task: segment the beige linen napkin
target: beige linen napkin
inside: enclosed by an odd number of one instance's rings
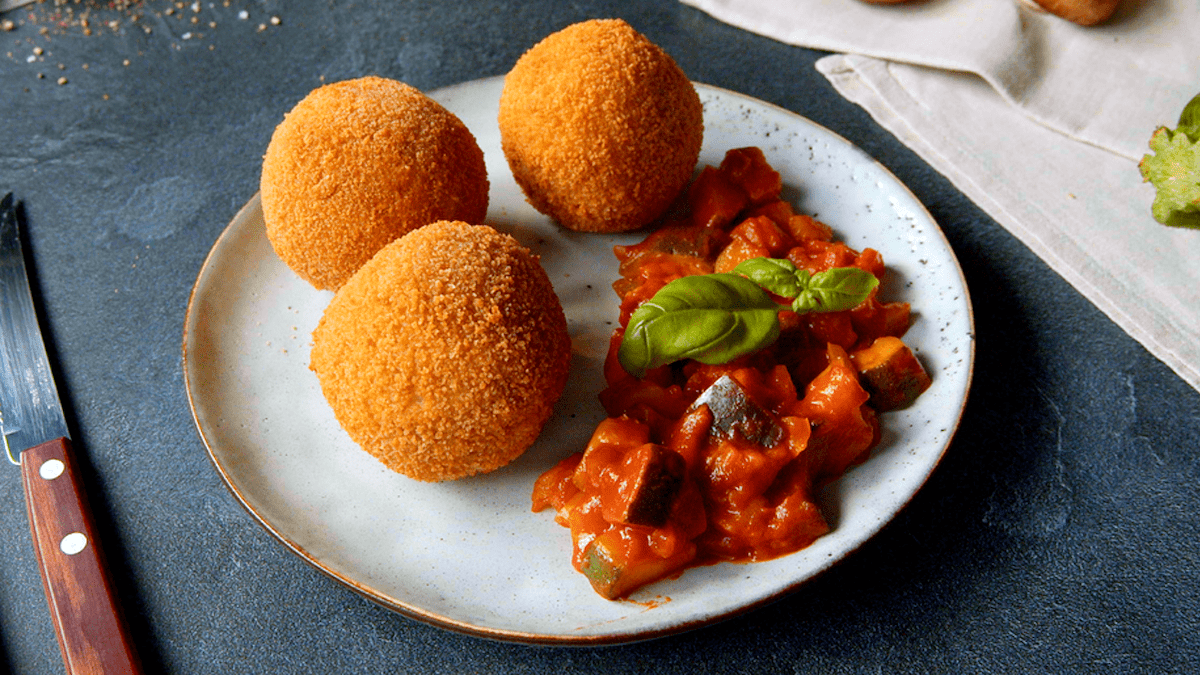
[[[858,104],[1034,251],[1134,338],[1200,390],[1200,231],[1166,228],[1149,215],[1154,189],[1141,181],[1137,166],[1157,125],[1174,126],[1183,105],[1200,90],[1200,3],[1195,0],[1127,0],[1109,23],[1085,28],[1010,0],[927,0],[887,6],[868,5],[858,0],[682,0],[724,21],[785,42],[840,53],[820,59],[816,66],[842,95]]]

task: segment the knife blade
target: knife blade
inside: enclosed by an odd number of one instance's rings
[[[0,13],[20,7],[34,2],[38,0],[0,0]]]
[[[0,201],[0,431],[9,460],[20,466],[32,538],[60,648],[68,673],[141,673],[141,666],[128,632],[100,544],[35,311],[19,233],[16,207],[11,192]]]

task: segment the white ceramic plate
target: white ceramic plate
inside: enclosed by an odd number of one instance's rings
[[[895,515],[927,478],[947,447],[959,421],[971,379],[974,346],[971,308],[959,265],[942,234],[920,202],[881,165],[837,135],[793,113],[735,93],[697,84],[705,109],[706,133],[701,163],[716,165],[729,148],[758,145],[784,177],[787,195],[798,209],[821,219],[852,247],[879,249],[891,270],[884,297],[913,303],[914,324],[906,337],[933,376],[933,385],[909,410],[883,415],[884,441],[870,459],[824,491],[821,500],[834,530],[803,551],[766,563],[705,566],[640,590],[627,601],[604,601],[570,565],[570,532],[554,523],[552,512],[532,513],[529,498],[535,478],[559,459],[582,448],[604,413],[596,397],[603,385],[601,366],[617,314],[617,298],[609,286],[618,276],[612,245],[640,241],[645,233],[615,236],[585,235],[562,230],[526,204],[502,157],[496,120],[503,78],[490,78],[431,93],[469,126],[484,151],[491,183],[489,223],[538,253],[566,309],[574,354],[567,392],[537,443],[513,464],[489,475],[443,484],[424,484],[393,473],[357,447],[337,425],[308,366],[311,333],[332,295],[312,289],[279,261],[267,241],[257,196],[238,213],[214,246],[199,275],[188,308],[183,345],[186,386],[198,429],[220,474],[249,512],[288,548],[340,582],[391,609],[444,627],[491,638],[537,643],[596,644],[645,639],[711,623],[788,593],[862,544]]]

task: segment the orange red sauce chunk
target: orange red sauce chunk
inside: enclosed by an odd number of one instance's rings
[[[621,300],[620,325],[612,337],[605,368],[607,387],[599,396],[608,416],[598,427],[584,451],[572,455],[538,477],[532,495],[534,512],[553,506],[558,523],[571,529],[574,565],[604,598],[621,598],[644,584],[681,572],[686,567],[723,561],[762,561],[802,549],[830,530],[813,498],[815,490],[864,460],[880,437],[877,412],[909,404],[931,381],[900,338],[909,325],[909,304],[880,302],[874,293],[858,307],[848,311],[799,315],[782,311],[780,337],[768,347],[719,366],[688,360],[652,369],[641,380],[625,372],[616,355],[631,313],[671,280],[687,275],[730,271],[742,260],[758,257],[786,258],[811,273],[854,265],[883,279],[885,268],[879,253],[868,248],[858,252],[833,239],[831,229],[780,200],[781,179],[757,147],[730,150],[719,168],[705,167],[687,192],[687,204],[638,245],[615,247],[621,277],[613,286]]]

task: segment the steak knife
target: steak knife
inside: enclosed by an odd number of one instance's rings
[[[129,636],[99,542],[35,312],[19,236],[17,214],[11,193],[0,200],[0,431],[9,461],[20,466],[33,542],[64,663],[69,674],[141,673],[141,666]]]

